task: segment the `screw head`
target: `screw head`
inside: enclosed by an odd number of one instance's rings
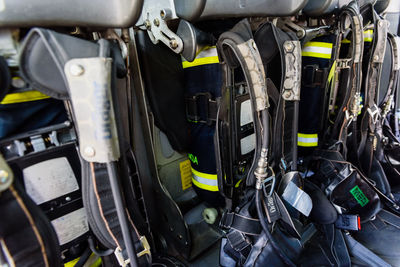
[[[149,20],[146,20],[144,23],[144,24],[146,28],[146,29],[150,30],[151,28],[151,24]]]
[[[293,48],[294,48],[292,43],[290,42],[285,42],[284,46],[285,50],[289,52],[293,50]]]
[[[4,170],[0,170],[0,184],[4,184],[8,181],[9,175],[9,173],[8,172]]]
[[[376,61],[379,60],[379,56],[377,55],[376,55],[372,58]]]
[[[93,147],[89,146],[87,146],[86,148],[85,146],[84,152],[85,156],[89,157],[93,157],[95,154],[95,149]]]
[[[290,98],[292,94],[291,93],[290,91],[286,91],[284,94],[285,98]]]
[[[155,18],[153,22],[155,26],[159,27],[160,23],[159,19],[157,17],[156,20]]]
[[[71,197],[68,196],[64,199],[68,202],[71,201]]]
[[[175,39],[171,39],[169,45],[170,43],[170,47],[173,49],[176,49],[178,47],[178,43]]]
[[[70,71],[71,75],[76,76],[81,76],[84,72],[85,71],[83,66],[78,64],[72,64],[70,67]]]

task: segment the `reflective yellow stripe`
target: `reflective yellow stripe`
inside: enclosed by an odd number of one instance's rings
[[[192,183],[199,188],[209,191],[218,191],[218,186],[217,175],[215,174],[210,174],[204,173],[197,171],[192,168],[192,175],[193,173],[192,179]]]
[[[31,91],[22,92],[16,93],[11,93],[6,95],[4,99],[0,102],[0,104],[10,104],[26,102],[50,98],[50,97],[38,91],[33,90]]]
[[[192,168],[191,169],[193,174],[200,177],[205,178],[203,179],[217,180],[217,174],[209,174],[200,172]]]
[[[298,133],[298,146],[307,147],[313,147],[318,146],[318,134],[310,134]]]
[[[193,62],[183,61],[182,60],[182,64],[183,68],[188,68],[202,65],[213,64],[219,63],[219,61],[216,48],[215,46],[210,46],[212,47],[207,47],[205,48],[197,54],[196,58]]]
[[[307,42],[304,46],[302,52],[302,56],[330,59],[331,57],[333,44],[332,43],[320,42]]]
[[[328,75],[327,82],[330,83],[331,83],[332,80],[334,76],[336,68],[336,61],[334,61]]]
[[[208,191],[212,191],[214,192],[219,191],[218,186],[213,186],[200,183],[193,179],[192,181],[194,185],[200,188]]]
[[[373,30],[371,29],[372,30],[368,30],[364,31],[364,42],[372,42],[373,38]]]
[[[368,30],[364,31],[364,42],[372,42],[373,38],[373,30]],[[343,39],[341,43],[350,43],[352,42],[348,39]]]
[[[87,263],[91,262],[90,267],[97,267],[101,266],[102,260],[101,262],[101,258],[96,255],[93,253],[92,253],[87,262]],[[81,258],[79,257],[75,259],[64,264],[64,267],[74,267],[79,260]]]

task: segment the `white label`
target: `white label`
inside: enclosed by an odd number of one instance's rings
[[[240,126],[243,126],[252,122],[253,122],[252,113],[251,103],[250,100],[247,100],[241,103],[240,116]]]
[[[86,214],[84,208],[82,208],[68,214],[58,218],[52,221],[51,222],[57,234],[60,244],[61,245],[65,244],[71,241],[85,233],[89,230]]]
[[[240,140],[241,150],[241,154],[244,155],[252,151],[255,147],[255,135],[254,133]]]
[[[4,0],[0,0],[0,12],[5,10],[5,4]]]
[[[27,194],[32,198],[34,202],[38,205],[61,196],[70,193],[79,189],[79,187],[73,171],[66,157],[61,157],[44,161],[28,167],[23,170],[24,182]]]

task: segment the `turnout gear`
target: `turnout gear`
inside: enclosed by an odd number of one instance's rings
[[[189,124],[190,141],[189,152],[189,158],[191,162],[192,178],[192,184],[200,198],[213,206],[223,206],[224,202],[223,197],[219,194],[214,146],[215,121],[217,114],[218,104],[221,96],[222,76],[216,46],[211,47],[206,47],[201,51],[197,55],[193,62],[182,60],[182,66],[184,70],[185,81],[187,117]]]

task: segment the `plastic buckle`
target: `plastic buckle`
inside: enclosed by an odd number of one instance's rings
[[[143,256],[146,255],[146,254],[151,255],[150,248],[150,246],[148,242],[146,237],[145,236],[141,236],[140,239],[140,241],[143,247],[143,250],[141,252],[137,253],[137,256],[138,258]]]
[[[125,259],[123,255],[122,250],[121,251],[120,247],[117,247],[114,252],[115,255],[118,262],[120,266],[124,267],[128,266],[129,262],[130,264],[130,259]]]
[[[143,256],[147,254],[150,255],[151,255],[150,248],[150,246],[145,236],[141,236],[140,239],[140,241],[144,249],[136,254],[138,258]],[[125,267],[130,263],[130,259],[125,259],[121,249],[119,248],[121,247],[117,247],[114,252],[115,255],[120,266]]]

